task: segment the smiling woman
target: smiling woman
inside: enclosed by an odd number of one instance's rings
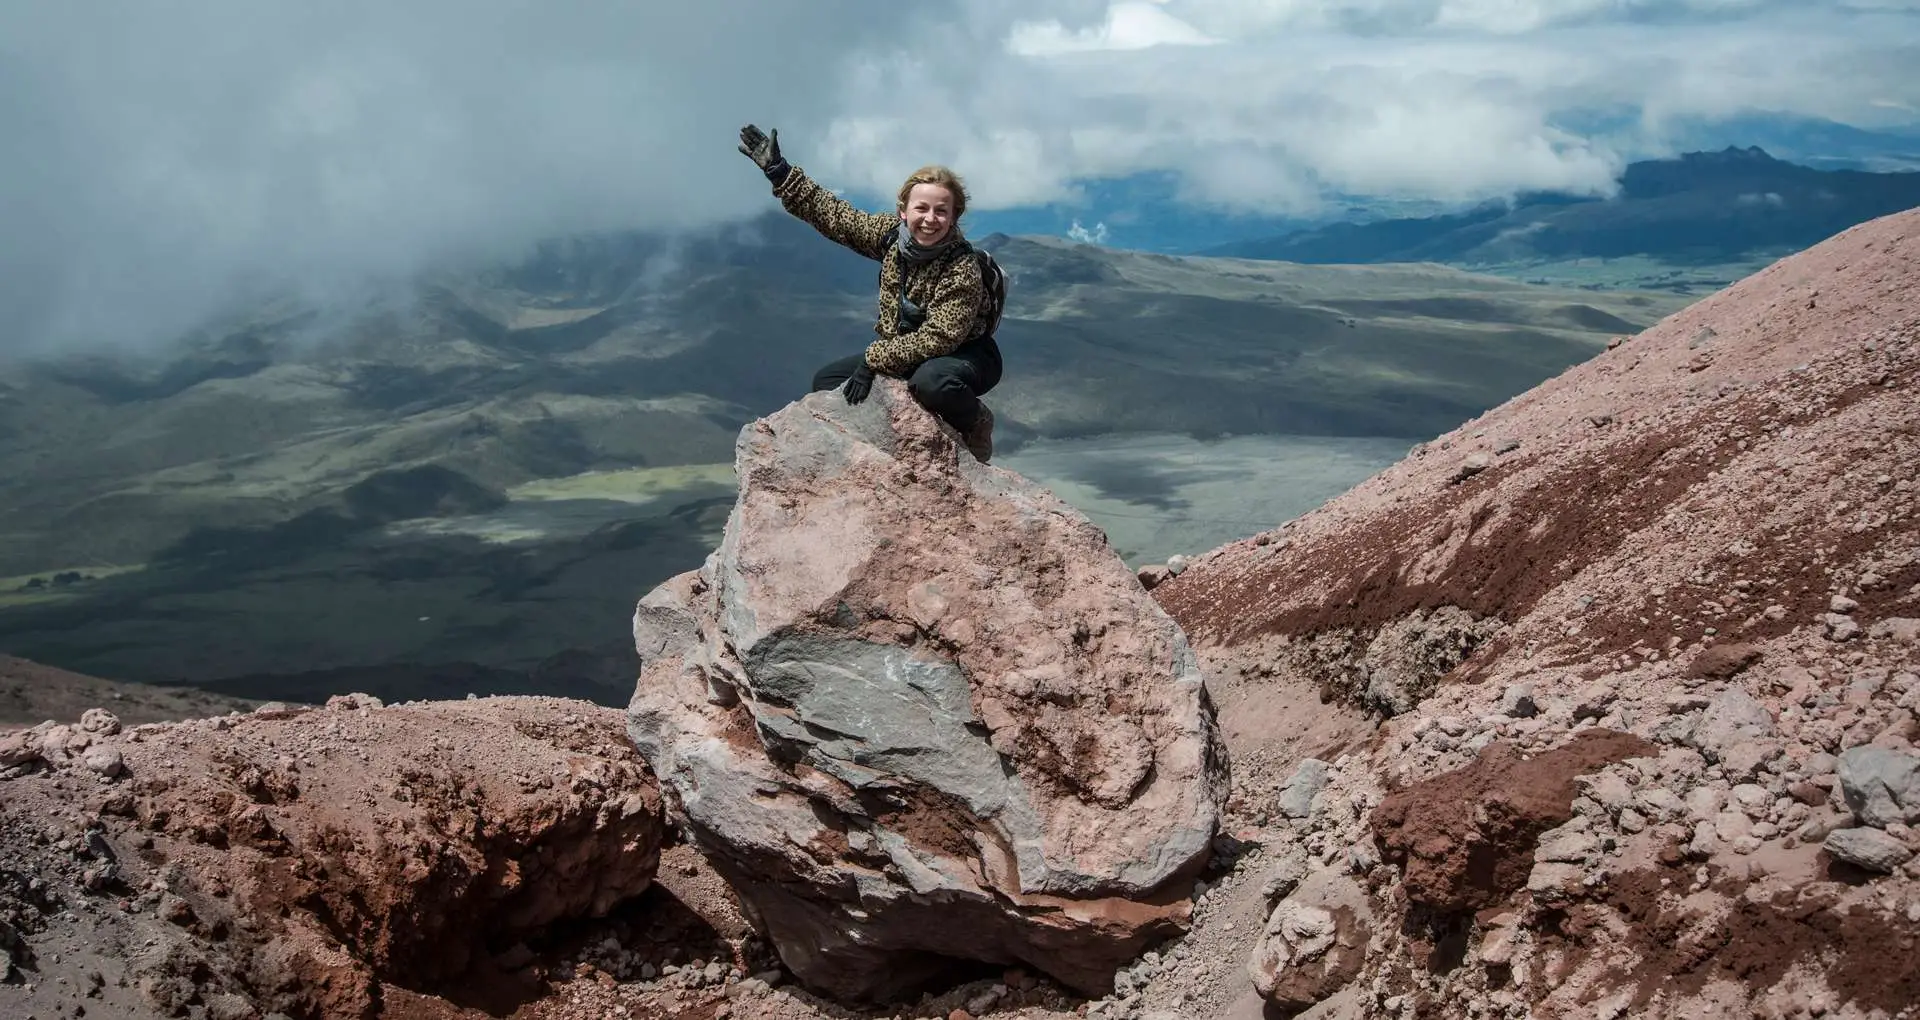
[[[983,464],[992,457],[993,414],[979,398],[999,383],[1003,363],[993,333],[1003,286],[989,276],[993,263],[979,256],[957,226],[968,200],[963,182],[952,170],[939,166],[922,167],[901,184],[894,214],[863,212],[819,185],[781,155],[777,137],[750,124],[741,130],[739,149],[762,169],[785,209],[840,245],[881,263],[875,337],[862,354],[833,361],[815,373],[813,390],[842,389],[850,405],[866,399],[876,373],[906,379],[914,399],[958,431],[972,455]]]

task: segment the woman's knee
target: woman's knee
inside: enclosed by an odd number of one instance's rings
[[[910,375],[908,381],[910,392],[919,403],[935,411],[960,408],[975,399],[971,388],[952,366],[939,363],[939,358],[920,364]]]

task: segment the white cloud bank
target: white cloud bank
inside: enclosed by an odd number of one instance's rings
[[[1920,0],[959,0],[927,5],[850,0],[531,4],[518,0],[345,0],[321,5],[238,0],[61,4],[0,0],[0,126],[10,150],[0,181],[0,351],[57,349],[172,334],[245,286],[294,279],[313,290],[350,290],[363,280],[401,277],[443,257],[508,257],[541,238],[587,230],[697,226],[770,208],[764,183],[733,147],[739,123],[779,127],[789,156],[835,186],[884,195],[915,165],[946,161],[967,175],[980,209],[1067,198],[1086,179],[1170,170],[1191,201],[1232,209],[1298,213],[1334,191],[1466,201],[1532,187],[1604,191],[1636,141],[1654,146],[1672,119],[1769,108],[1866,124],[1911,120],[1920,96]],[[1644,110],[1637,137],[1584,138],[1552,127],[1567,110]]]

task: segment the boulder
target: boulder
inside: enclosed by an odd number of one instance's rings
[[[1306,1009],[1336,993],[1361,971],[1373,916],[1366,893],[1351,879],[1325,870],[1312,874],[1297,890],[1275,906],[1247,964],[1248,975],[1261,997],[1276,1008],[1291,1012]]]
[[[694,843],[732,884],[796,978],[843,1001],[904,995],[960,958],[1033,966],[1091,994],[1109,988],[1113,970],[1186,921],[1190,879],[1205,863],[1227,786],[1226,759],[1195,658],[1181,629],[1148,596],[1096,527],[1036,484],[961,454],[954,434],[911,401],[901,383],[882,379],[867,402],[850,408],[836,393],[813,394],[743,429],[735,450],[740,491],[721,544],[700,570],[669,580],[640,601],[633,629],[644,667],[629,710],[629,734],[661,780]]]

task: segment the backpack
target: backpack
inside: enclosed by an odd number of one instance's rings
[[[983,283],[983,298],[977,311],[969,342],[995,336],[1004,311],[1007,289],[1007,275],[990,253],[978,247],[972,247],[972,253],[979,266]],[[899,228],[897,224],[887,235],[886,245],[890,247],[897,242]],[[901,298],[904,299],[904,277],[903,273]]]
[[[994,336],[1004,311],[1007,288],[1007,275],[990,253],[975,247],[974,254],[980,266],[984,287],[984,296],[982,305],[976,317],[973,333],[975,339]]]

